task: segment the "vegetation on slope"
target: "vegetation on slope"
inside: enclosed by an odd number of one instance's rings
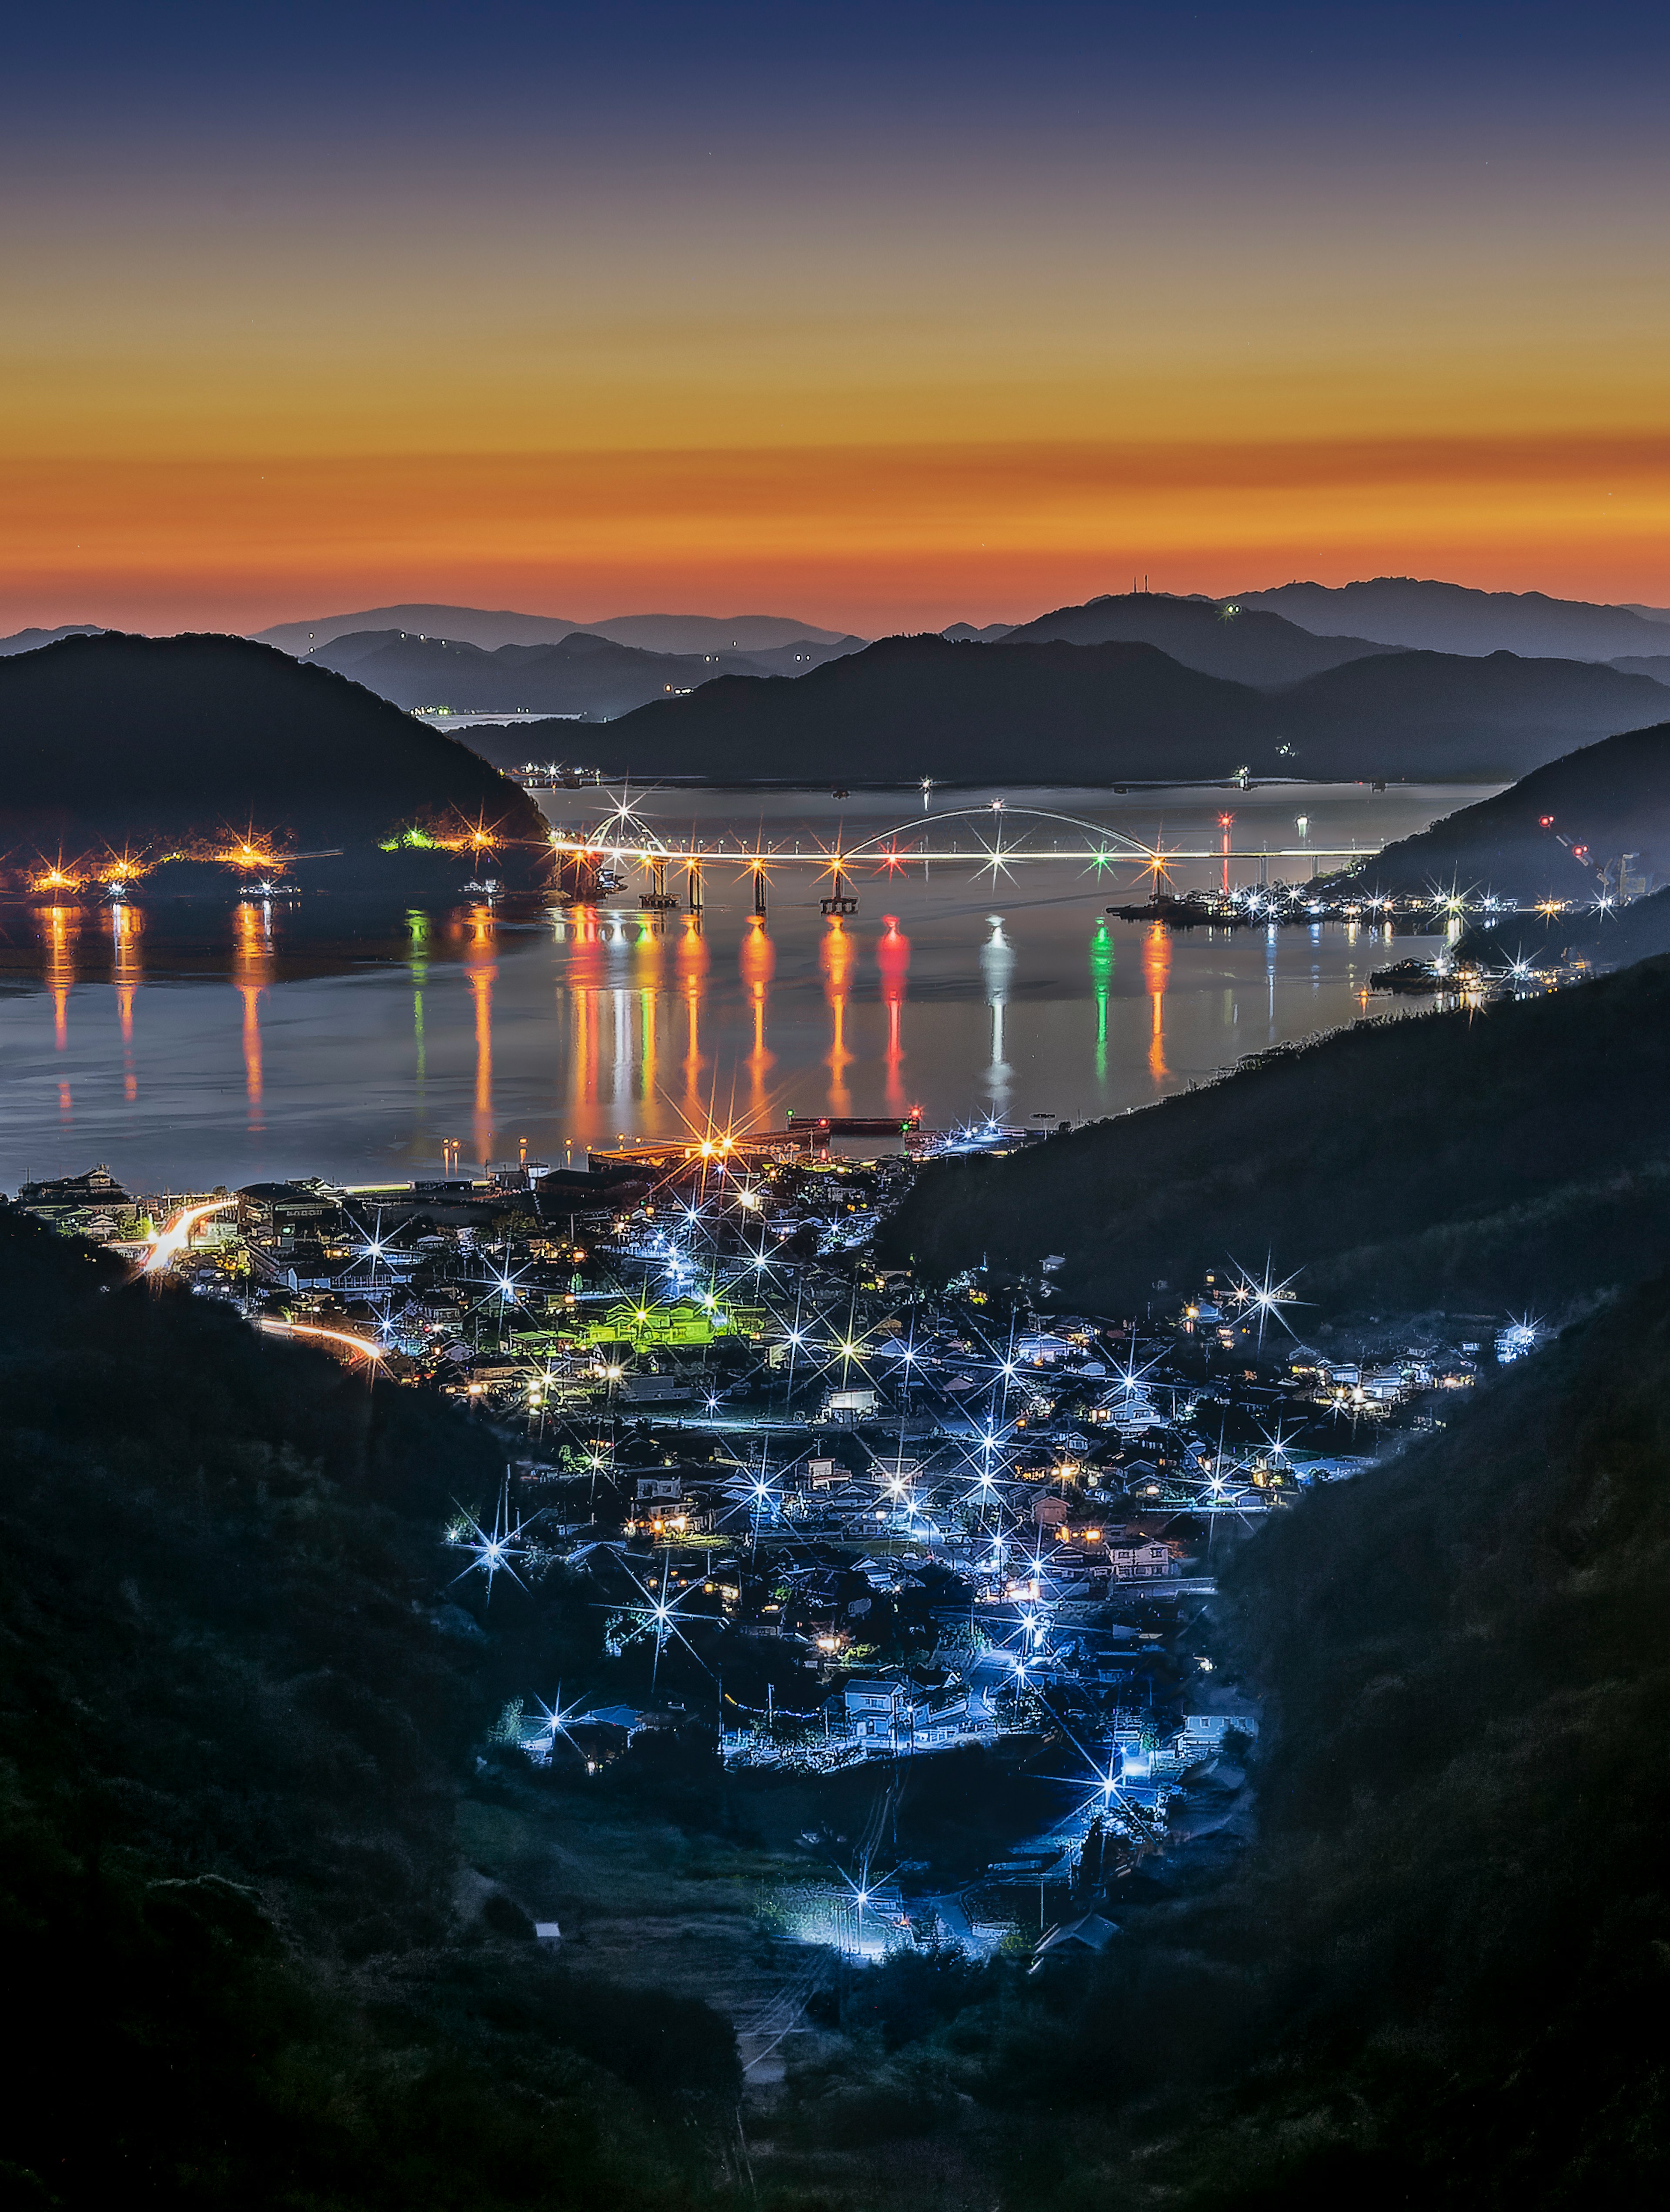
[[[1257,1269],[1270,1253],[1278,1277],[1299,1269],[1305,1328],[1345,1311],[1563,1310],[1571,1300],[1639,1277],[1655,1266],[1670,1228],[1670,1142],[1660,1103],[1670,1073],[1670,961],[1656,960],[1556,994],[1489,1009],[1365,1024],[1246,1066],[1227,1080],[1001,1159],[959,1158],[931,1164],[884,1235],[883,1257],[939,1279],[981,1263],[1035,1275],[1043,1254],[1063,1254],[1062,1296],[1108,1314],[1138,1315],[1175,1299],[1230,1255]]]
[[[495,1491],[497,1455],[468,1422],[401,1389],[375,1389],[321,1355],[263,1342],[227,1314],[187,1296],[126,1286],[113,1262],[0,1212],[0,1890],[15,2040],[1,2155],[12,2202],[88,2205],[636,2206],[700,2196],[734,2104],[737,2065],[728,2027],[689,1999],[644,2002],[586,1984],[540,1951],[509,1898],[472,1917],[454,1911],[458,1808],[473,1743],[526,1654],[436,1626],[437,1533],[455,1497],[481,1506]],[[564,1645],[547,1612],[545,1654],[561,1666]]]

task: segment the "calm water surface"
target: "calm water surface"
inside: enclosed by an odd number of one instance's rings
[[[710,1115],[777,1127],[795,1112],[888,1116],[920,1105],[932,1127],[984,1116],[1085,1118],[1151,1101],[1264,1046],[1351,1020],[1364,1010],[1369,971],[1388,957],[1380,938],[1341,926],[1170,935],[1114,921],[1103,909],[1146,893],[1133,866],[1096,871],[1065,859],[978,866],[992,823],[969,817],[935,833],[969,854],[931,872],[854,878],[860,911],[845,922],[824,918],[811,872],[782,869],[757,921],[750,879],[722,864],[708,866],[703,916],[641,915],[637,890],[586,909],[459,906],[393,913],[320,897],[290,907],[164,902],[150,908],[0,906],[0,1186],[105,1161],[135,1190],[314,1173],[357,1182],[438,1170],[449,1143],[464,1166],[529,1154],[560,1162],[593,1144],[705,1125]],[[1026,809],[1061,813],[1171,847],[1217,844],[1219,808],[1234,807],[1236,845],[1295,846],[1303,814],[1313,845],[1381,844],[1479,797],[1478,789],[1293,787],[1274,792],[1007,792],[1004,836],[1027,835]],[[638,803],[659,835],[817,848],[914,818],[898,793],[829,797],[659,791]],[[595,822],[598,794],[551,793],[547,811],[566,828]],[[1072,826],[1032,823],[1032,842],[1075,842]],[[1178,884],[1222,880],[1216,862],[1174,869]],[[993,793],[961,793],[938,805],[987,808]],[[1310,866],[1291,860],[1269,871],[1302,879]]]

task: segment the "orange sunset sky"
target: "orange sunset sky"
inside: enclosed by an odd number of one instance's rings
[[[26,52],[7,92],[0,356],[0,629],[81,619],[149,629],[238,628],[410,599],[516,607],[586,619],[644,608],[779,611],[864,632],[1023,616],[1146,574],[1155,588],[1212,591],[1395,572],[1613,599],[1670,603],[1670,384],[1661,127],[1640,88],[1641,55],[1576,70],[1540,10],[1519,11],[1520,54],[1454,40],[1437,11],[1406,10],[1410,39],[1380,60],[1320,11],[1268,11],[1248,47],[1230,11],[1200,10],[1212,35],[1115,40],[1123,11],[1059,9],[1017,60],[978,35],[1005,18],[964,9],[965,51],[897,39],[879,12],[717,10],[699,50],[677,10],[625,10],[621,35],[562,38],[564,10],[417,11],[453,42],[400,72],[353,47],[189,50],[193,10],[166,10],[178,67],[118,38],[71,97],[45,46]]]

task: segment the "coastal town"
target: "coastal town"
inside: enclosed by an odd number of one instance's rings
[[[466,1501],[439,1538],[490,1614],[498,1577],[584,1577],[603,1624],[601,1665],[583,1692],[548,1705],[538,1685],[502,1715],[497,1737],[537,1764],[574,1757],[592,1771],[653,1741],[694,1730],[735,1771],[815,1777],[981,1744],[1068,1759],[1065,1809],[987,1869],[986,1885],[1083,1899],[1085,1852],[1096,1855],[1096,1896],[1142,1861],[1231,1822],[1257,1711],[1216,1681],[1200,1622],[1226,1547],[1310,1485],[1366,1477],[1407,1437],[1434,1429],[1482,1371],[1533,1351],[1540,1334],[1531,1316],[1448,1316],[1371,1340],[1306,1330],[1303,1276],[1230,1260],[1192,1285],[1158,1283],[1143,1314],[1107,1317],[1060,1311],[1049,1255],[1029,1284],[975,1273],[933,1287],[873,1264],[870,1240],[928,1146],[1000,1150],[1051,1139],[990,1125],[932,1138],[907,1122],[886,1137],[808,1125],[622,1147],[565,1170],[531,1159],[398,1185],[347,1188],[311,1178],[225,1190],[126,1193],[106,1168],[19,1188],[15,1206],[155,1279],[168,1275],[273,1335],[319,1345],[375,1387],[441,1393],[503,1443],[499,1495]],[[804,1936],[865,1954],[925,1935],[989,1948],[1010,1923],[991,1905],[978,1929],[956,1897],[865,1863],[844,1876],[863,1905],[814,1884],[803,1905]],[[449,1601],[437,1624],[476,1633],[473,1619]]]

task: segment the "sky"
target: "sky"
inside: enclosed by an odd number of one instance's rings
[[[79,619],[153,630],[237,629],[411,599],[516,608],[586,621],[634,611],[775,611],[864,634],[1023,617],[1146,577],[1153,589],[1225,593],[1288,580],[1406,573],[1591,598],[1670,605],[1670,147],[1661,118],[1670,12],[1633,6],[1269,6],[513,4],[118,8],[94,0],[72,14],[9,23],[0,98],[0,631]]]

